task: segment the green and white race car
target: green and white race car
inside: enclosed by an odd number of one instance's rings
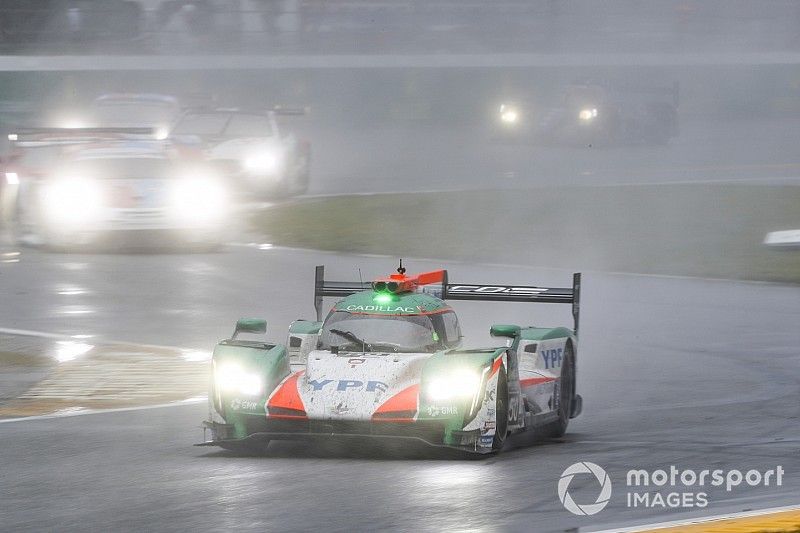
[[[242,333],[266,333],[266,321],[259,319],[239,319],[233,337],[218,343],[212,358],[213,376],[209,399],[209,419],[203,423],[210,438],[200,445],[214,445],[240,452],[262,451],[271,439],[410,439],[433,446],[454,448],[480,453],[500,452],[509,434],[531,430],[547,436],[563,436],[569,421],[581,412],[582,399],[576,392],[577,330],[579,316],[580,274],[574,274],[572,288],[548,288],[527,286],[450,284],[445,269],[407,277],[401,264],[397,274],[368,283],[325,281],[323,266],[316,269],[315,291],[316,321],[297,320],[291,325],[287,345],[240,339]],[[458,319],[448,300],[571,303],[575,328],[491,325],[491,335],[502,339],[495,348],[463,349]],[[328,295],[341,298],[321,321],[322,299]]]

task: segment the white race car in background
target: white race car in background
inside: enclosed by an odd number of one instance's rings
[[[155,141],[118,141],[94,144],[58,145],[61,153],[50,158],[51,163],[43,168],[34,169],[22,165],[22,158],[17,158],[17,163],[6,167],[6,175],[14,174],[19,187],[13,221],[16,237],[22,244],[39,245],[54,249],[67,249],[83,246],[147,246],[181,244],[213,249],[222,242],[222,234],[229,205],[226,187],[207,167],[178,159],[164,143]],[[38,140],[39,148],[52,148],[52,144]]]
[[[173,96],[153,93],[110,93],[97,96],[87,108],[54,111],[41,125],[48,127],[71,129],[92,128],[146,128],[150,130],[149,137],[159,140],[166,139],[170,129],[180,115],[181,107],[179,100]]]
[[[240,188],[243,193],[263,197],[280,197],[304,194],[308,188],[310,176],[310,146],[308,142],[298,140],[292,133],[285,134],[280,130],[276,115],[297,115],[305,112],[296,110],[247,111],[236,108],[219,108],[188,111],[180,118],[171,132],[170,137],[174,142],[189,146],[197,146],[203,150],[207,159]]]

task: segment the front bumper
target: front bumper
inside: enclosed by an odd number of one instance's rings
[[[97,227],[90,230],[80,230],[52,232],[48,232],[46,239],[47,243],[55,246],[67,248],[74,247],[87,247],[107,249],[132,249],[171,248],[176,246],[195,245],[217,245],[223,240],[219,229],[177,228],[164,227],[160,228],[133,228],[111,227]]]
[[[279,440],[332,441],[371,440],[376,442],[398,441],[413,442],[431,447],[455,449],[477,453],[488,453],[492,449],[479,446],[481,430],[446,432],[443,423],[434,421],[419,421],[404,423],[380,422],[362,422],[319,420],[297,421],[260,419],[257,423],[248,427],[250,431],[246,437],[235,438],[234,425],[210,421],[203,422],[205,441],[196,446],[224,446],[228,444],[258,441]]]

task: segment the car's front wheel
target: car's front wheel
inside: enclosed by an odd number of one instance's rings
[[[502,449],[505,443],[508,431],[508,417],[509,413],[507,381],[505,371],[501,369],[498,376],[498,381],[495,402],[496,421],[494,438],[492,444],[492,450],[496,453]]]

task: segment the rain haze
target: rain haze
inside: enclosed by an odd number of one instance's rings
[[[5,0],[0,3],[0,386],[0,530],[493,531],[718,531],[797,531],[800,526],[800,150],[800,3],[780,0],[474,0]]]

